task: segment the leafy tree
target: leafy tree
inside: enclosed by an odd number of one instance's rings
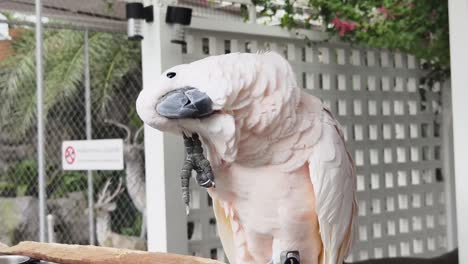
[[[47,190],[48,196],[60,197],[68,192],[81,190],[87,186],[83,173],[62,173],[60,169],[60,142],[65,139],[83,139],[85,135],[84,114],[84,32],[64,29],[57,30],[46,29],[44,33],[44,80],[45,100],[47,173],[48,177]],[[135,112],[134,102],[141,85],[141,64],[140,47],[137,42],[128,41],[124,34],[114,34],[99,32],[89,33],[89,46],[93,124],[93,138],[110,137],[121,137],[120,131],[111,128],[102,121],[107,118],[117,120],[135,127],[141,126],[141,122]],[[20,32],[18,37],[13,39],[11,53],[4,61],[0,62],[0,131],[2,131],[0,141],[5,141],[10,146],[26,146],[30,149],[34,149],[34,141],[36,118],[36,83],[35,60],[35,39],[33,30],[26,28],[17,28]],[[7,170],[0,180],[6,186],[0,186],[0,190],[9,190],[15,185],[15,193],[19,195],[36,195],[37,164],[33,160],[29,160],[31,153],[27,153],[22,161],[8,163]]]
[[[324,29],[342,40],[371,47],[393,50],[414,54],[417,58],[425,60],[424,67],[430,70],[429,80],[439,80],[448,77],[450,68],[448,17],[448,1],[426,0],[422,1],[410,0],[302,0],[285,0],[284,5],[279,6],[275,0],[253,0],[254,3],[262,7],[261,15],[268,17],[279,17],[280,24],[288,29],[300,27],[311,28],[312,23],[320,22]],[[296,8],[303,5],[306,11]]]
[[[20,36],[12,42],[12,54],[0,64],[0,126],[3,131],[22,134],[35,125],[36,119],[36,83],[35,60],[35,46],[34,31],[25,28]],[[82,101],[84,82],[83,74],[84,70],[84,35],[82,31],[64,30],[45,30],[44,35],[44,68],[45,114],[47,120],[55,118],[53,108],[60,105],[62,113],[61,118],[72,118],[75,113],[72,109],[63,109],[69,102]],[[140,49],[137,43],[127,41],[126,37],[122,35],[98,32],[89,34],[89,47],[93,111],[98,115],[104,116],[110,113],[109,109],[114,102],[112,100],[116,90],[122,89],[131,79],[141,82],[140,59]]]
[[[60,153],[61,141],[68,139],[85,139],[84,80],[84,32],[64,29],[45,29],[44,34],[44,82],[45,100],[44,109],[46,121],[45,131],[46,145],[46,194],[48,198],[66,197],[69,192],[83,191],[87,189],[86,175],[81,172],[63,172],[60,165],[61,159]],[[89,51],[93,130],[93,138],[113,138],[122,137],[122,132],[111,127],[102,121],[106,119],[117,120],[132,127],[141,127],[141,122],[135,113],[135,100],[141,87],[141,57],[139,43],[128,41],[126,35],[97,32],[89,32]],[[0,62],[0,132],[0,142],[12,147],[24,147],[35,150],[36,97],[35,39],[34,31],[28,28],[21,27],[14,29],[20,31],[19,37],[13,38],[11,53],[5,60]],[[37,195],[37,164],[32,153],[27,153],[22,161],[7,161],[5,172],[0,175],[0,196]],[[139,233],[141,217],[126,192],[118,198],[119,208],[112,215],[113,228],[129,234]],[[124,176],[122,172],[94,173],[94,188],[99,191],[107,177]]]

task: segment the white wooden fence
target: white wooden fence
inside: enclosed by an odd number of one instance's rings
[[[147,26],[143,43],[144,85],[151,85],[161,71],[176,64],[187,63],[209,56],[231,52],[254,52],[266,50],[274,50],[285,56],[291,63],[297,75],[298,84],[309,92],[323,99],[330,107],[343,126],[349,146],[357,166],[359,210],[359,222],[356,232],[356,242],[349,260],[401,256],[432,256],[440,254],[455,246],[455,237],[453,187],[450,136],[450,123],[443,119],[442,111],[450,111],[449,100],[443,99],[449,92],[449,85],[436,84],[432,87],[420,85],[419,80],[424,74],[417,60],[410,55],[355,47],[335,42],[322,42],[324,33],[305,32],[312,41],[310,45],[295,33],[275,28],[194,18],[191,27],[187,29],[187,46],[183,48],[170,44],[168,38],[171,27],[164,23],[164,8],[156,12],[155,24]],[[148,128],[145,132],[146,142],[149,243],[149,250],[164,250],[192,254],[224,260],[221,245],[217,237],[215,222],[209,198],[205,191],[193,184],[191,214],[185,218],[180,196],[178,173],[181,165],[180,140],[173,137],[163,135]],[[186,220],[189,224],[190,237],[187,245],[186,227],[179,224]],[[156,194],[155,188],[163,193]]]

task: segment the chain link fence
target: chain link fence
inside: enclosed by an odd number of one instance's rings
[[[57,243],[90,244],[87,172],[62,170],[61,159],[61,145],[64,140],[86,140],[85,72],[89,66],[91,96],[92,139],[115,138],[124,138],[125,169],[121,171],[98,171],[92,173],[96,244],[112,246],[111,242],[118,238],[121,247],[146,249],[144,216],[145,204],[143,137],[142,124],[135,112],[135,101],[141,87],[141,52],[139,43],[128,41],[126,34],[122,33],[123,13],[123,3],[118,5],[108,5],[103,1],[85,1],[91,4],[81,3],[82,11],[76,11],[80,6],[70,5],[70,1],[50,1],[54,8],[45,4],[44,42],[45,140],[47,214],[54,215],[53,232]],[[33,1],[3,1],[0,6],[2,25],[8,25],[1,35],[0,46],[0,221],[0,242],[12,245],[24,240],[38,240],[39,228],[38,213],[37,136],[35,54],[34,26],[28,9]],[[85,64],[85,36],[88,30],[89,65]],[[87,16],[93,21],[107,21],[92,27],[75,21],[88,21]],[[68,23],[60,18],[70,16]]]
[[[86,140],[85,72],[89,66],[91,97],[91,127],[93,139],[124,138],[124,153],[125,169],[121,171],[92,171],[94,214],[94,243],[99,245],[141,249],[146,249],[145,196],[143,138],[142,124],[135,111],[135,101],[141,87],[141,52],[139,43],[128,41],[126,35],[125,2],[85,0],[80,1],[60,0],[43,0],[44,32],[43,40],[44,54],[45,127],[46,199],[47,214],[54,217],[53,235],[56,242],[65,243],[87,244],[91,243],[88,201],[88,175],[86,171],[63,171],[61,161],[61,145],[64,140]],[[38,188],[36,90],[34,20],[35,0],[8,0],[0,2],[0,220],[0,241],[11,246],[23,240],[39,240],[39,213]],[[220,18],[241,21],[247,18],[247,10],[242,1],[227,2],[218,1],[181,0],[173,3],[193,8],[195,16]],[[85,34],[88,34],[89,63],[86,67],[85,52]]]

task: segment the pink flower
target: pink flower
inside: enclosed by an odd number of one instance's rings
[[[412,2],[408,4],[409,9],[410,8],[414,8],[415,7],[415,3],[413,2]]]
[[[384,6],[382,6],[378,9],[379,11],[380,12],[388,16],[389,12],[387,8]]]
[[[394,17],[390,12],[385,6],[380,6],[382,7],[378,8],[379,12],[385,15],[386,18],[394,19]]]
[[[356,28],[357,24],[354,22],[343,20],[338,19],[340,18],[334,18],[331,22],[338,31],[339,29],[339,35],[342,36],[343,36],[348,32],[354,31]]]
[[[334,18],[334,20],[333,18],[331,22],[334,26],[335,24],[335,28],[337,25],[341,25],[342,21],[337,18]]]

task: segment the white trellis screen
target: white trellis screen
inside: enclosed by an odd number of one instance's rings
[[[347,138],[349,149],[357,163],[359,211],[359,222],[356,232],[356,242],[349,260],[401,256],[432,256],[444,253],[453,241],[448,226],[453,219],[446,209],[454,201],[446,198],[447,183],[452,176],[447,173],[444,151],[445,131],[450,131],[443,128],[441,90],[441,84],[428,87],[419,84],[419,80],[424,74],[417,60],[412,56],[384,51],[359,48],[339,43],[318,41],[309,43],[293,35],[274,28],[270,30],[256,25],[232,25],[231,21],[220,25],[218,21],[196,19],[186,33],[187,46],[182,47],[181,63],[189,63],[207,56],[235,52],[251,52],[274,50],[285,56],[291,63],[297,75],[298,84],[309,92],[323,99],[342,124]],[[188,217],[188,252],[197,255],[225,260],[221,245],[216,234],[216,226],[210,199],[205,191],[193,184],[191,211]],[[449,89],[447,84],[442,89]]]

